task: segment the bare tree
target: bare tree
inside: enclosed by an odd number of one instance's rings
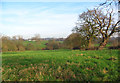
[[[96,8],[98,9],[102,9],[102,10],[106,9],[110,10],[111,8],[113,11],[117,10],[119,12],[113,12],[116,13],[116,17],[118,14],[118,21],[116,23],[118,22],[119,27],[120,25],[120,0],[107,0],[103,3],[99,4],[100,5]]]
[[[91,46],[93,38],[98,38],[96,37],[100,34],[99,33],[97,26],[96,27],[97,24],[94,20],[94,16],[90,14],[94,13],[91,11],[93,10],[88,10],[87,12],[83,12],[80,16],[79,14],[79,18],[76,24],[76,27],[72,30],[78,33],[87,38],[86,40],[88,41],[88,48],[91,48]]]
[[[107,11],[106,13],[101,10],[98,10],[94,9],[93,12],[93,14],[90,14],[94,16],[94,20],[98,25],[97,29],[98,27],[100,34],[101,32],[102,42],[100,44],[99,49],[103,49],[106,45],[109,39],[113,34],[114,33],[119,32],[119,28],[118,24],[120,21],[117,21],[117,23],[114,22],[113,14],[114,15],[113,11]]]
[[[17,36],[13,36],[13,39],[17,40],[15,39],[19,40],[23,40],[23,36],[21,35],[15,35]]]
[[[106,45],[110,37],[115,33],[120,31],[120,26],[118,25],[120,22],[120,21],[119,19],[116,23],[115,21],[116,21],[114,18],[115,12],[114,14],[113,9],[103,9],[105,10],[99,9],[97,8],[96,10],[95,8],[92,10],[88,10],[88,11],[83,13],[79,16],[79,20],[77,24],[78,24],[76,28],[74,29],[75,31],[80,33],[82,35],[86,37],[89,43],[88,48],[90,48],[91,44],[91,39],[92,41],[93,37],[95,37],[99,35],[100,32],[101,35],[99,36],[103,39],[102,40],[100,44],[98,49],[103,49]]]
[[[103,49],[106,45],[109,39],[114,33],[118,32],[119,34],[120,26],[120,15],[119,17],[120,13],[120,0],[107,0],[103,3],[102,3],[94,10],[95,14],[94,14],[96,21],[99,25],[99,32],[101,33],[102,37],[102,41],[99,47],[99,49]],[[108,11],[106,13],[106,15],[104,12],[104,16],[101,17],[100,14],[101,13],[96,10]],[[115,23],[113,18],[115,14],[117,16],[118,14],[118,21],[117,19]],[[118,12],[114,12],[117,10],[118,10]]]
[[[33,40],[39,41],[40,39],[40,34],[35,34],[34,37],[30,38]]]
[[[15,36],[13,36],[12,39],[15,40],[18,38]]]

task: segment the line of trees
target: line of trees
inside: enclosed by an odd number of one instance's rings
[[[16,39],[15,37],[11,38],[7,36],[3,36],[2,39],[2,47],[1,45],[0,49],[1,47],[3,52],[12,51],[19,51],[34,50],[48,50],[63,49],[79,49],[84,50],[88,49],[89,42],[86,37],[81,35],[82,34],[77,33],[73,33],[67,37],[64,41],[57,41],[53,39],[54,40],[48,40],[48,42],[43,44],[47,45],[45,46],[47,47],[42,47],[41,49],[40,45],[42,40],[38,41],[30,41],[30,42],[27,40],[22,39],[24,38]],[[112,45],[108,47],[111,49],[118,49],[118,45],[120,45],[119,40],[120,42],[119,37],[115,38],[113,37],[107,42],[111,44]],[[92,43],[97,44],[100,42],[100,38],[96,39],[98,40],[94,39],[93,38],[94,42]],[[45,41],[47,41],[46,39]],[[117,41],[119,42],[116,42]]]
[[[12,41],[11,38],[7,36],[3,36],[2,39],[2,51],[24,51],[25,49],[25,48],[22,42],[21,41],[23,40],[19,39],[17,41],[17,38],[16,40],[14,36]]]
[[[1,48],[3,52],[12,51],[19,51],[34,50],[50,50],[59,49],[63,48],[63,44],[61,43],[64,41],[59,41],[55,39],[47,40],[43,40],[41,39],[39,34],[35,34],[34,37],[29,38],[31,39],[25,39],[21,36],[13,36],[12,38],[8,36],[2,36],[0,39],[1,39],[0,43],[1,41],[0,46],[1,44],[0,48]],[[42,46],[41,43],[42,45],[41,41],[45,42],[43,41],[48,42],[43,44],[44,46],[44,44],[47,46],[43,47],[39,47]]]
[[[0,38],[2,43],[3,44],[0,44],[3,52],[12,51],[19,51],[32,50],[38,50],[40,49],[33,44],[34,43],[28,43],[30,42],[26,43],[25,42],[25,38],[24,40],[22,36],[14,36],[11,38],[8,36],[3,36]],[[31,38],[35,38],[33,39],[36,40],[36,46],[38,44],[39,46],[40,42],[40,35],[38,38],[38,35],[34,35],[36,36]]]

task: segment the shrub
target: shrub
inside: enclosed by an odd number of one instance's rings
[[[64,42],[64,47],[70,49],[82,49],[86,47],[87,47],[87,42],[84,40],[86,39],[79,34],[77,33],[73,33],[67,37]]]
[[[59,49],[60,43],[54,40],[49,40],[47,44],[45,45],[47,45],[46,49],[53,50],[55,49]]]
[[[3,44],[2,49],[3,52],[7,52],[8,50],[8,46]]]
[[[28,45],[27,43],[26,50],[36,50],[36,48],[33,44],[29,43]]]
[[[5,51],[17,51],[17,49],[16,45],[13,41],[6,37],[3,37],[2,40],[2,49],[3,53]]]

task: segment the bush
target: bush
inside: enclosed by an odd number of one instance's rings
[[[23,41],[19,40],[14,40],[15,43],[17,47],[18,52],[19,51],[25,51],[25,46],[23,45]]]
[[[17,51],[17,48],[15,44],[11,39],[10,41],[7,37],[3,37],[2,40],[2,49],[3,53],[5,51]]]
[[[67,37],[64,42],[64,47],[70,49],[85,49],[83,48],[87,47],[87,42],[84,40],[86,39],[79,34],[77,33],[73,33]]]
[[[46,49],[50,50],[59,49],[60,47],[60,43],[54,40],[49,40],[47,44],[45,45],[47,45]]]
[[[25,47],[23,45],[19,45],[21,46],[18,46],[18,51],[25,51]]]
[[[8,46],[3,44],[2,49],[3,52],[7,52],[8,50]]]
[[[33,44],[29,43],[28,45],[27,43],[26,50],[36,50],[36,48]]]

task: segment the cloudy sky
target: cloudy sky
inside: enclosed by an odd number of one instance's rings
[[[87,10],[87,8],[91,9],[101,3],[101,2],[97,1],[99,2],[92,1],[94,2],[14,2],[2,1],[4,2],[0,2],[1,7],[0,14],[0,33],[4,34],[5,35],[11,36],[16,35],[21,35],[26,38],[28,38],[34,35],[35,34],[41,34],[39,35],[43,38],[48,37],[67,37],[71,32],[71,31],[75,25],[76,20],[77,22],[78,16],[79,14],[86,10]]]

